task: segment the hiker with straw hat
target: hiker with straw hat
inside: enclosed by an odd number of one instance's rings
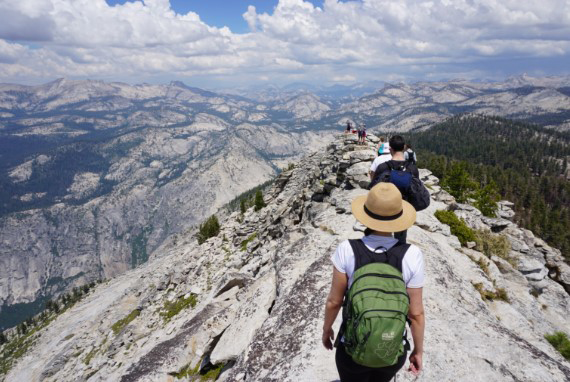
[[[364,238],[353,240],[346,240],[339,245],[332,256],[333,268],[332,286],[326,302],[322,341],[324,347],[332,351],[334,336],[332,326],[342,305],[343,321],[336,342],[336,365],[342,382],[348,381],[353,382],[366,381],[375,382],[390,381],[403,366],[410,348],[406,333],[406,321],[409,320],[414,346],[409,359],[409,371],[418,376],[422,368],[423,344],[425,324],[422,291],[424,280],[424,267],[423,254],[417,246],[400,242],[392,237],[392,233],[406,230],[415,222],[416,212],[413,206],[404,200],[398,188],[390,183],[379,183],[365,195],[357,197],[352,203],[352,213],[358,221],[367,227]]]

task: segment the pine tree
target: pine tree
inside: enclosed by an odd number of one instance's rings
[[[217,236],[220,230],[220,226],[217,217],[214,214],[199,226],[199,231],[197,235],[197,239],[199,244],[204,243],[207,239],[212,237]]]
[[[490,182],[476,192],[474,196],[476,201],[475,201],[474,205],[480,210],[482,214],[488,217],[495,217],[497,209],[497,202],[499,201],[500,197],[497,186],[494,181],[490,181]]]
[[[257,190],[255,197],[255,202],[254,207],[255,205],[255,211],[259,211],[261,209],[266,206],[265,201],[264,203],[263,196],[261,190]]]
[[[246,211],[247,210],[246,205],[245,199],[241,199],[240,202],[240,210],[241,214],[244,214]]]
[[[477,184],[472,180],[468,173],[464,162],[455,162],[445,177],[442,182],[443,187],[452,195],[453,195],[458,202],[463,203],[467,201],[467,200],[477,188]]]

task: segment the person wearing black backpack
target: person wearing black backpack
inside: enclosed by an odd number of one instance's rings
[[[405,141],[403,137],[399,135],[395,135],[391,137],[389,142],[392,159],[379,165],[371,176],[372,181],[369,186],[369,190],[375,185],[381,182],[390,182],[396,185],[400,191],[404,200],[410,202],[417,212],[429,207],[430,197],[429,193],[419,178],[419,172],[415,164],[413,164],[406,160],[404,153],[405,147]],[[407,230],[400,232],[395,232],[394,237],[405,244],[407,237]]]
[[[326,349],[333,350],[334,333],[332,326],[341,307],[343,308],[343,321],[334,345],[337,349],[335,359],[341,382],[389,382],[405,363],[410,346],[407,340],[406,321],[410,324],[411,333],[414,341],[414,348],[409,357],[410,365],[407,370],[418,376],[422,369],[425,320],[422,294],[425,276],[423,254],[418,247],[400,242],[392,237],[392,232],[405,230],[413,224],[416,218],[416,212],[413,206],[404,200],[396,186],[390,183],[379,183],[365,195],[357,197],[352,203],[352,213],[358,221],[367,227],[364,238],[355,240],[346,240],[339,245],[331,258],[333,265],[332,285],[326,302],[322,341]]]
[[[411,164],[416,165],[417,161],[417,158],[415,153],[412,149],[412,145],[410,143],[406,143],[405,145],[405,149],[404,154],[405,160]]]

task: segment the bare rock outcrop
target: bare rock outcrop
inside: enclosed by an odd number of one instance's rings
[[[10,381],[69,381],[73,380],[170,381],[176,376],[190,381],[197,380],[199,373],[216,372],[220,381],[338,381],[333,355],[320,344],[324,303],[329,289],[332,266],[329,256],[343,239],[361,237],[362,230],[350,212],[350,200],[366,192],[360,178],[372,158],[352,142],[352,135],[338,137],[324,152],[305,157],[293,170],[281,173],[265,196],[267,206],[256,212],[250,209],[242,216],[236,212],[223,221],[221,232],[201,245],[189,240],[162,247],[163,253],[144,265],[97,287],[95,292],[59,317],[41,332],[35,346],[11,370],[6,379]],[[429,185],[433,200],[429,208],[419,213],[416,225],[409,230],[408,240],[422,249],[426,264],[427,279],[424,291],[427,323],[425,345],[423,381],[568,381],[570,365],[544,338],[545,334],[560,330],[570,333],[570,296],[564,288],[569,275],[558,251],[506,219],[487,220],[472,206],[455,204],[453,198],[438,186],[438,179],[422,170],[422,178]],[[449,229],[432,216],[437,209],[455,208],[471,227],[497,230],[510,241],[513,255],[519,259],[514,265],[498,257],[489,257],[475,250],[463,247]],[[141,313],[118,333],[110,328],[136,308]],[[484,299],[482,291],[495,291],[499,288],[505,290],[509,301]],[[172,307],[191,296],[197,303],[173,314]],[[413,381],[405,366],[397,379],[404,381]]]

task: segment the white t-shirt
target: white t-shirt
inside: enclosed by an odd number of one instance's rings
[[[377,157],[373,162],[370,168],[371,173],[372,172],[375,172],[377,168],[379,165],[392,159],[392,156],[389,154],[385,154]]]
[[[410,156],[412,153],[414,162],[418,162],[417,161],[416,153],[408,149],[408,150],[404,152],[404,158],[407,162],[409,160]]]
[[[402,275],[407,288],[419,288],[423,287],[425,278],[424,271],[424,262],[423,255],[420,249],[414,245],[411,245],[405,255],[402,262]],[[339,245],[331,258],[334,266],[339,272],[347,274],[349,278],[348,288],[352,285],[355,263],[354,253],[348,239]],[[363,242],[370,250],[374,250],[379,247],[382,246],[388,250],[398,242],[396,238],[374,235],[369,235],[362,238]]]

